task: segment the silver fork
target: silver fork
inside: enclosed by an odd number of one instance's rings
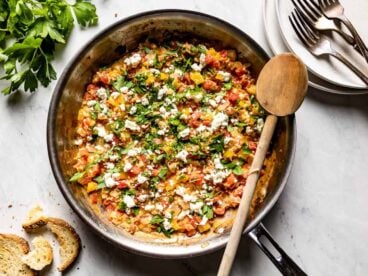
[[[355,46],[353,47],[357,49],[356,43],[353,37],[346,33],[341,30],[336,24],[334,20],[331,20],[324,16],[319,6],[312,0],[291,0],[294,6],[304,18],[307,22],[317,30],[323,31],[328,30],[334,31],[338,33],[345,39],[348,44]]]
[[[327,36],[321,34],[310,26],[301,15],[298,10],[295,9],[289,17],[290,22],[298,37],[306,46],[311,53],[316,56],[330,55],[336,58],[342,62],[348,67],[360,78],[368,85],[368,76],[362,72],[354,65],[342,55],[331,47],[331,42]]]
[[[339,0],[318,0],[320,6],[323,13],[327,18],[332,19],[336,19],[342,22],[349,30],[352,34],[357,43],[358,46],[363,55],[367,62],[368,62],[368,49],[367,47],[358,33],[355,28],[347,17],[345,16],[344,11],[344,7],[340,4]]]

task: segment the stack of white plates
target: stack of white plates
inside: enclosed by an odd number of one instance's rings
[[[316,89],[332,93],[345,94],[368,94],[368,85],[366,84],[342,63],[333,57],[316,57],[309,52],[298,38],[292,28],[288,18],[294,7],[291,0],[264,0],[263,17],[266,38],[274,54],[286,52],[293,52],[301,58],[308,68],[309,74],[309,84]],[[364,41],[368,44],[368,0],[340,0],[341,4],[345,7],[345,13],[352,22]],[[362,71],[368,75],[368,65],[362,56],[360,55],[337,34],[331,34],[330,36],[333,41],[333,47],[340,52],[358,67]]]

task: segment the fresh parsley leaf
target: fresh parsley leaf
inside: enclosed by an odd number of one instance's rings
[[[97,24],[96,7],[87,0],[78,0],[73,4],[69,4],[67,0],[10,0],[8,1],[0,1],[0,66],[4,69],[0,76],[0,79],[8,80],[8,87],[2,90],[3,94],[7,95],[17,90],[23,85],[24,90],[34,92],[38,87],[39,82],[45,87],[49,85],[51,81],[56,79],[56,72],[51,64],[57,44],[65,44],[70,33],[74,26],[73,12],[78,23],[83,27],[86,27]]]
[[[211,153],[219,153],[223,151],[224,149],[224,135],[219,135],[217,136],[216,136],[212,139],[210,145],[209,143],[209,148]]]
[[[82,0],[77,0],[75,4],[72,7],[73,10],[79,24],[84,27],[92,26],[97,24],[98,18],[96,14],[96,9],[94,5],[86,1]]]
[[[157,225],[161,224],[161,222],[162,224],[164,220],[163,217],[160,215],[154,215],[151,219],[150,224]]]
[[[83,177],[85,173],[86,172],[78,172],[74,174],[69,180],[69,182],[73,182],[77,181]]]

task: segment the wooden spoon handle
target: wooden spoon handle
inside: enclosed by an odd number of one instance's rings
[[[244,189],[240,204],[238,209],[226,248],[218,271],[218,276],[226,276],[230,274],[231,269],[237,250],[238,246],[244,227],[248,214],[248,213],[259,176],[259,173],[262,168],[267,151],[277,123],[277,117],[273,115],[268,115],[266,119],[265,123],[259,142]]]

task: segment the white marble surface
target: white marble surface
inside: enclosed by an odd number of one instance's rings
[[[337,96],[311,90],[302,107],[297,113],[298,136],[296,156],[293,169],[286,188],[275,207],[263,222],[283,248],[309,275],[367,275],[368,267],[368,144],[368,96]],[[49,164],[46,146],[46,121],[49,102],[55,82],[47,89],[42,88],[32,95],[22,93],[7,97],[0,96],[0,232],[12,232],[27,237],[22,231],[20,225],[29,208],[36,203],[40,203],[50,215],[64,217],[76,227],[81,236],[84,248],[78,261],[68,274],[77,275],[215,275],[222,254],[222,250],[206,256],[183,260],[160,260],[132,255],[111,246],[98,237],[72,212],[56,186]],[[95,0],[100,18],[100,26],[84,31],[75,29],[68,45],[63,49],[59,49],[55,62],[58,74],[85,41],[102,29],[119,19],[141,11],[163,8],[182,8],[205,12],[229,21],[249,34],[270,53],[264,35],[261,17],[262,1],[240,0],[227,1],[201,0],[170,1],[138,0],[131,1],[113,0]],[[243,237],[233,270],[233,275],[280,275],[273,265],[248,238]],[[45,275],[60,275],[53,264]]]

